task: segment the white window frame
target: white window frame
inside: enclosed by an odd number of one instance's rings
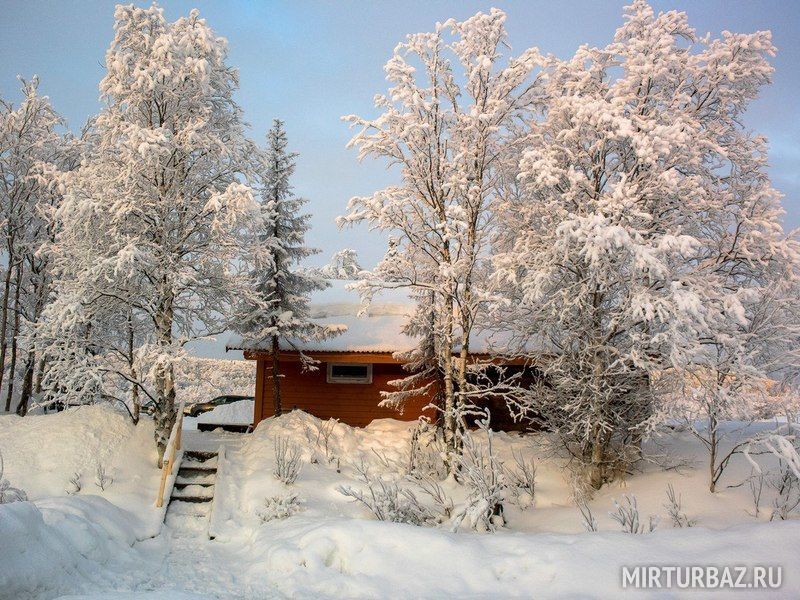
[[[363,384],[367,385],[372,383],[373,379],[373,365],[370,363],[351,363],[329,362],[327,365],[327,383],[338,384]],[[335,366],[341,366],[346,367],[357,366],[366,367],[367,371],[366,377],[333,378],[332,371]]]

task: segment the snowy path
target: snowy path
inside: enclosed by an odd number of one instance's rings
[[[261,588],[257,595],[249,593],[245,586],[241,566],[248,563],[237,556],[237,550],[229,544],[209,540],[207,535],[210,505],[173,501],[168,510],[164,528],[160,537],[147,542],[167,550],[162,567],[145,587],[153,592],[171,597],[212,599],[269,598]],[[242,445],[245,435],[222,432],[184,431],[184,446],[186,450],[201,451],[217,451],[222,444],[231,450]],[[141,598],[155,597],[149,592],[141,592]]]
[[[204,526],[193,529],[185,528],[166,529],[163,535],[169,549],[163,568],[147,586],[151,590],[178,592],[195,595],[199,598],[231,599],[248,597],[236,568],[241,563],[232,551],[223,544],[208,540]],[[197,521],[206,521],[201,518]]]

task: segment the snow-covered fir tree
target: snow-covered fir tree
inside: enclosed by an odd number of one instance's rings
[[[261,208],[259,233],[252,237],[252,246],[247,254],[250,273],[240,291],[240,297],[231,326],[251,343],[268,346],[272,357],[271,371],[275,415],[281,415],[280,374],[279,358],[281,347],[292,346],[298,342],[328,337],[339,332],[338,328],[319,325],[310,318],[309,299],[311,293],[329,287],[328,283],[312,271],[303,269],[301,262],[319,251],[305,245],[305,235],[309,228],[310,215],[302,212],[306,200],[294,195],[291,178],[295,170],[296,153],[289,152],[284,123],[276,118],[267,136],[267,147],[258,168]],[[313,368],[312,361],[306,359],[304,365]]]
[[[625,23],[616,33],[614,42],[603,48],[581,47],[572,59],[551,63],[542,118],[532,121],[520,167],[524,191],[518,200],[506,202],[501,211],[507,243],[495,256],[500,279],[507,284],[509,313],[501,326],[518,332],[520,353],[534,360],[530,347],[546,352],[545,373],[551,386],[528,394],[519,409],[533,411],[558,434],[594,489],[625,470],[637,456],[639,442],[658,421],[653,398],[655,376],[669,370],[685,373],[699,369],[711,370],[723,379],[751,376],[759,370],[742,348],[749,343],[756,306],[773,281],[791,277],[797,246],[781,231],[779,195],[772,189],[764,168],[765,142],[742,127],[741,114],[773,71],[767,60],[774,51],[768,31],[745,34],[724,33],[720,40],[697,36],[682,12],[655,13],[646,1],[638,0],[625,10]]]

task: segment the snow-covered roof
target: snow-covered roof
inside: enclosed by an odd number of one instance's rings
[[[310,305],[311,316],[319,325],[344,326],[346,331],[329,339],[303,342],[292,340],[282,341],[281,348],[285,350],[299,349],[310,352],[373,352],[388,353],[409,350],[416,346],[416,341],[403,333],[403,328],[414,310],[414,303],[405,289],[381,290],[366,309],[362,306],[357,292],[346,288],[352,281],[337,280],[331,282],[331,286],[312,295]],[[256,350],[269,349],[256,344],[249,343],[238,338],[229,340],[228,349],[243,350]]]
[[[343,326],[347,329],[341,334],[325,340],[307,341],[290,340],[281,342],[281,349],[289,351],[297,349],[308,352],[343,352],[390,353],[406,351],[416,347],[418,340],[405,335],[402,330],[415,309],[415,302],[409,295],[407,288],[382,290],[375,295],[370,305],[364,310],[357,292],[346,287],[353,281],[332,280],[330,288],[314,293],[311,298],[310,309],[312,318],[321,325]],[[470,340],[471,352],[478,353],[499,352],[508,341],[508,335],[500,332],[473,332]],[[226,346],[230,350],[271,350],[268,346],[250,343],[237,337],[232,337]],[[532,343],[532,349],[541,350],[541,345]]]

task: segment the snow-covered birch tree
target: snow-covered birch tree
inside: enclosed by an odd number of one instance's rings
[[[788,277],[796,247],[781,231],[779,199],[764,173],[764,140],[743,129],[740,116],[773,71],[767,60],[774,51],[768,31],[749,34],[724,33],[721,39],[697,36],[682,12],[655,13],[646,2],[638,0],[625,10],[625,23],[605,48],[581,47],[572,59],[552,63],[547,81],[547,103],[543,117],[533,123],[521,165],[522,201],[508,202],[503,209],[509,245],[495,257],[500,279],[508,284],[510,313],[506,324],[520,333],[520,349],[535,341],[549,352],[545,372],[553,389],[527,394],[527,403],[560,437],[595,489],[636,460],[638,442],[655,424],[652,377],[669,369],[716,368],[720,344],[742,345],[752,322],[747,305],[763,293],[770,277]]]
[[[223,331],[233,278],[233,265],[241,246],[242,223],[259,214],[250,188],[241,181],[255,150],[244,134],[241,111],[233,97],[239,83],[236,71],[227,64],[227,41],[217,36],[195,10],[171,24],[157,5],[145,9],[119,5],[115,13],[115,35],[105,59],[106,74],[99,86],[105,105],[95,122],[92,150],[69,185],[60,218],[54,249],[62,254],[62,301],[49,314],[50,324],[81,324],[70,332],[69,345],[83,345],[88,353],[61,349],[67,337],[50,336],[51,349],[61,361],[100,361],[112,355],[91,349],[96,342],[102,349],[112,332],[96,330],[99,324],[91,314],[97,307],[122,328],[117,338],[127,340],[132,322],[141,342],[136,350],[138,386],[148,373],[155,405],[155,440],[162,454],[176,416],[173,363],[186,341]],[[98,366],[135,379],[126,369]],[[69,255],[81,258],[72,268]]]
[[[339,332],[337,328],[319,325],[311,319],[309,308],[310,293],[329,287],[327,281],[301,266],[302,261],[319,251],[305,245],[305,235],[309,228],[310,215],[302,212],[306,200],[294,195],[290,180],[295,170],[296,154],[288,151],[288,143],[283,122],[276,119],[267,136],[267,148],[258,167],[257,177],[260,190],[260,216],[257,229],[250,238],[251,245],[244,258],[250,272],[239,292],[239,296],[231,326],[251,343],[268,347],[271,354],[271,370],[275,416],[282,413],[280,385],[280,352],[282,344],[292,346],[299,342],[328,337]],[[311,361],[307,360],[303,363],[313,368]]]
[[[410,35],[397,48],[384,69],[391,86],[387,94],[376,95],[377,118],[345,117],[359,131],[349,144],[359,149],[359,158],[378,157],[399,168],[402,183],[350,201],[348,214],[340,219],[340,224],[366,222],[378,230],[389,232],[394,236],[386,256],[359,287],[367,298],[378,287],[407,287],[431,306],[418,312],[417,324],[410,324],[409,332],[422,331],[434,325],[435,345],[424,339],[421,343],[437,350],[436,371],[441,374],[442,417],[445,437],[452,452],[457,448],[460,407],[467,386],[466,371],[477,316],[485,299],[482,291],[492,226],[490,207],[494,197],[495,165],[506,148],[506,133],[511,124],[530,109],[539,83],[533,73],[539,63],[539,53],[533,48],[512,59],[503,56],[506,45],[505,14],[494,8],[488,14],[480,13],[462,22],[451,20],[437,26],[435,32]],[[403,398],[387,398],[394,403]]]
[[[5,241],[3,249],[5,266],[3,271],[2,308],[0,312],[0,387],[5,383],[5,411],[11,410],[16,391],[20,391],[18,407],[20,414],[25,414],[32,391],[36,358],[32,339],[24,339],[38,321],[44,306],[50,299],[51,266],[42,249],[52,235],[52,212],[60,202],[62,171],[74,166],[75,148],[69,136],[63,136],[55,130],[63,123],[47,97],[39,95],[39,79],[35,77],[28,81],[22,80],[22,99],[18,106],[0,100],[0,210]],[[16,386],[20,369],[23,373],[21,390]]]

